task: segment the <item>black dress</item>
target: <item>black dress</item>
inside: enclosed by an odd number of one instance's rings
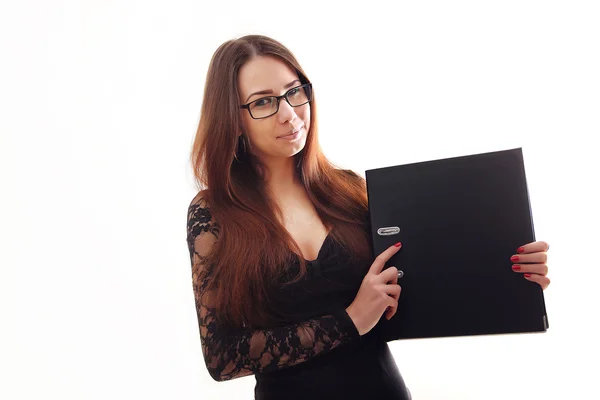
[[[214,310],[204,299],[205,282],[198,281],[197,274],[193,273],[193,284],[203,352],[207,368],[213,379],[220,381],[253,374],[256,379],[255,400],[282,399],[381,399],[407,400],[411,398],[385,340],[381,336],[381,324],[361,337],[345,309],[354,299],[370,265],[358,265],[349,253],[334,240],[330,233],[326,238],[315,260],[308,263],[308,274],[299,282],[281,289],[277,293],[277,308],[288,322],[266,330],[255,330],[244,327],[237,329],[225,329],[214,321]],[[188,210],[187,239],[192,264],[203,261],[202,240],[212,235],[212,241],[218,239],[219,228],[211,219],[210,211],[201,199],[191,203]],[[291,275],[299,268],[297,263],[290,265],[289,271]]]

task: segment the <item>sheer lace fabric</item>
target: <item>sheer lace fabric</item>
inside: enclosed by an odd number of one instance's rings
[[[219,224],[212,220],[210,209],[202,198],[193,201],[189,206],[187,224],[187,240],[192,268],[192,279],[203,354],[208,371],[214,380],[227,380],[248,375],[278,370],[304,362],[359,338],[358,332],[342,306],[334,312],[322,316],[267,330],[254,330],[247,327],[240,327],[235,329],[222,327],[216,320],[214,305],[211,301],[211,292],[206,290],[209,276],[204,280],[200,280],[199,274],[205,266],[206,256],[211,247],[219,238]]]

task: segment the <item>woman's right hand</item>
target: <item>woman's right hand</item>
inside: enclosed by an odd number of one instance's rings
[[[401,288],[398,284],[398,268],[391,267],[382,272],[386,262],[395,254],[399,251],[402,246],[401,243],[397,243],[380,254],[374,261],[364,279],[354,300],[346,310],[361,336],[369,332],[377,323],[385,310],[388,321],[396,312]]]

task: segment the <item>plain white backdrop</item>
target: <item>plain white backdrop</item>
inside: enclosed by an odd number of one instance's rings
[[[318,96],[321,142],[328,158],[363,175],[365,169],[517,147],[523,148],[537,239],[551,243],[549,264],[552,283],[544,293],[551,328],[546,334],[399,341],[389,344],[414,399],[495,399],[598,398],[598,266],[599,182],[598,139],[600,132],[600,13],[596,1],[420,1],[416,2],[234,1],[25,1],[0,4],[0,397],[4,399],[179,399],[252,399],[253,376],[217,384],[209,377],[202,357],[193,297],[186,234],[187,205],[196,193],[188,159],[199,116],[205,76],[211,55],[222,42],[250,33],[268,34],[290,48],[304,66]]]

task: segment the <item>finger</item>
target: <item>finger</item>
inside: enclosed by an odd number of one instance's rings
[[[396,313],[398,306],[398,300],[390,296],[391,304],[388,306],[384,315],[385,315],[386,319],[390,320],[395,313]]]
[[[548,275],[548,268],[546,264],[516,264],[512,266],[513,271],[523,273],[531,273],[538,274],[544,276]]]
[[[398,279],[398,269],[393,266],[386,269],[379,274],[376,279],[381,283],[385,283],[387,284],[391,282],[396,283],[397,283]]]
[[[399,300],[400,295],[401,291],[401,286],[397,285],[385,285],[384,290],[388,295],[392,297],[396,300]]]
[[[399,277],[398,276],[398,269],[394,266],[393,266],[388,269],[392,269],[392,267],[394,271],[395,270],[396,273],[394,275],[392,279],[386,282],[387,284],[391,284],[396,285],[398,284]]]
[[[526,263],[535,263],[546,264],[548,259],[547,253],[543,252],[536,252],[538,253],[522,254],[516,254],[510,257],[513,263],[517,263],[521,264]]]
[[[402,246],[400,242],[391,246],[380,254],[380,255],[376,257],[372,265],[369,270],[370,273],[377,274],[381,273],[386,262],[395,254],[399,251]]]
[[[536,274],[525,274],[524,277],[528,280],[536,283],[540,285],[543,291],[544,290],[549,286],[549,285],[551,281],[548,277]]]
[[[396,268],[396,272],[397,271],[392,280],[387,283],[389,284],[396,285],[398,284],[399,276],[398,270]]]
[[[517,253],[519,254],[523,254],[541,252],[547,252],[549,249],[549,245],[547,242],[543,241],[537,241],[522,246],[517,249]]]
[[[394,316],[397,311],[397,307],[388,307],[384,315],[387,320],[389,320]]]
[[[401,287],[398,285],[385,285],[384,290],[390,298],[394,300],[393,304],[387,307],[384,315],[388,320],[395,314],[397,310],[397,306],[401,291]]]

